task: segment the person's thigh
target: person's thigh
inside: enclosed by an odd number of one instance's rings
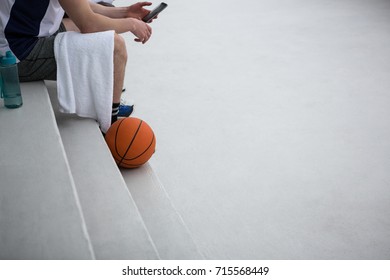
[[[54,54],[54,44],[55,36],[60,32],[65,32],[66,30],[62,24],[57,33],[49,37],[39,38],[38,41],[30,53],[25,59],[18,63],[19,78],[21,82],[25,82],[41,80],[56,80],[56,76],[57,68],[56,62]]]

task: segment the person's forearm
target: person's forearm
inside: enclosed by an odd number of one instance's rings
[[[139,36],[144,37],[146,36],[142,32],[146,27],[141,25],[139,20],[132,18],[120,18],[120,9],[118,9],[116,14],[119,18],[113,18],[106,16],[94,11],[92,8],[99,10],[100,8],[94,5],[90,5],[89,1],[87,0],[82,1],[78,0],[59,0],[61,5],[70,18],[78,28],[81,33],[89,33],[105,31],[109,30],[113,30],[117,33],[131,32],[138,37]],[[104,11],[102,9],[99,11]]]
[[[110,18],[122,18],[129,17],[128,11],[128,7],[108,7],[98,4],[91,2],[90,3],[91,9],[96,13],[106,16]]]
[[[88,25],[85,29],[81,30],[82,33],[101,32],[99,31],[113,30],[117,33],[132,32],[135,30],[134,19],[130,18],[110,18],[96,13],[94,17],[95,19],[96,20],[92,20],[93,24],[88,24]]]

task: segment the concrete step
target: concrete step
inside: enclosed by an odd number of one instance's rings
[[[91,119],[80,118],[74,115],[62,114],[58,112],[56,96],[56,82],[46,82],[52,101],[58,125],[79,195],[83,211],[93,247],[97,259],[204,259],[180,215],[176,210],[154,171],[148,163],[138,169],[118,169],[103,138],[96,122]]]
[[[0,101],[0,259],[93,259],[94,255],[86,228],[74,182],[71,174],[61,138],[56,124],[53,112],[46,88],[43,82],[21,83],[24,105],[17,109],[8,109],[3,106],[3,100]]]
[[[68,158],[80,200],[91,242],[97,259],[158,259],[159,256],[131,195],[113,159],[96,122],[92,119],[80,118],[73,115],[58,113],[56,93],[56,82],[46,82],[52,101],[58,125]]]
[[[181,216],[175,208],[163,186],[149,163],[146,164],[136,169],[121,169],[122,175],[133,197],[153,241],[158,251],[161,258],[166,260],[171,259],[205,259],[199,250]]]

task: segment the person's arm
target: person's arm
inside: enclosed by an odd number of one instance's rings
[[[104,15],[111,18],[124,18],[128,17],[133,18],[140,19],[140,20],[150,13],[150,10],[144,8],[145,6],[149,6],[153,4],[150,2],[139,2],[127,7],[109,7],[90,2],[91,9],[95,12],[99,14]]]
[[[132,32],[137,37],[136,41],[145,43],[151,35],[152,30],[150,26],[138,19],[126,17],[124,18],[111,18],[93,11],[88,0],[58,0],[69,17],[76,25],[82,33],[90,33],[111,30],[113,30],[117,33]]]

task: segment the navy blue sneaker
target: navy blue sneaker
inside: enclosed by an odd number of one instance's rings
[[[130,105],[120,104],[118,113],[118,117],[129,117],[132,113],[134,109],[134,105]]]
[[[122,91],[123,92],[121,97],[120,102],[119,108],[118,117],[128,117],[133,113],[134,107],[134,100],[127,98],[127,96],[125,92],[126,90],[124,87]]]

